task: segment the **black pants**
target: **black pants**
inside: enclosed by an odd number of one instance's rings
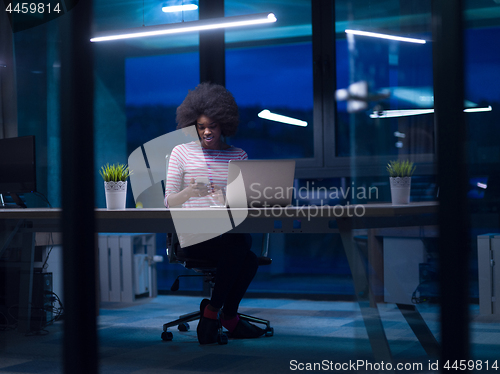
[[[187,247],[184,250],[189,257],[211,260],[217,260],[217,270],[215,283],[210,304],[216,308],[223,308],[224,314],[228,319],[236,315],[240,302],[257,271],[258,265],[258,260],[256,255],[251,250],[252,239],[250,234],[224,234],[210,240]]]

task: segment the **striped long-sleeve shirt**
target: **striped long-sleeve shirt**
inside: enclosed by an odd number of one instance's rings
[[[243,160],[248,159],[247,153],[243,150],[239,148],[233,147],[223,150],[213,150],[203,148],[195,142],[178,145],[173,149],[169,158],[169,162],[165,193],[165,206],[169,207],[167,201],[169,195],[173,193],[178,193],[188,186],[193,177],[196,182],[209,183],[220,186],[227,186],[228,164],[230,160]],[[182,206],[184,208],[193,208],[208,207],[215,204],[212,196],[208,195],[204,197],[193,197],[186,201]]]

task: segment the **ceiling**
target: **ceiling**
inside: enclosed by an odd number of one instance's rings
[[[430,16],[431,0],[336,0],[336,31],[341,34],[347,28],[359,27],[372,30],[399,30],[404,27],[411,32],[419,32],[430,33]],[[229,16],[268,12],[273,12],[279,20],[274,24],[226,31],[226,43],[233,43],[268,39],[307,38],[312,34],[310,0],[225,0],[225,15]],[[94,0],[94,31],[117,30],[138,27],[197,20],[197,11],[188,11],[183,14],[165,13],[161,11],[162,6],[197,3],[196,0]],[[189,47],[196,48],[198,43],[198,33],[190,34],[133,39],[121,42],[126,47],[146,53],[167,53],[171,50]],[[477,27],[500,26],[500,0],[467,0],[465,18],[469,27]]]

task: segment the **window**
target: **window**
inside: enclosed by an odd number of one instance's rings
[[[314,157],[313,131],[312,62],[312,43],[294,43],[259,47],[227,49],[226,56],[227,88],[233,93],[239,106],[240,114],[240,126],[237,136],[237,144],[246,150],[252,158],[309,158]],[[277,114],[304,121],[304,126],[293,125],[259,117],[264,110]]]
[[[234,142],[246,150],[251,158],[314,158],[313,86],[311,8],[311,1],[295,1],[285,6],[279,2],[269,2],[247,1],[244,9],[241,3],[226,0],[225,14],[229,16],[248,13],[248,6],[255,12],[273,12],[279,21],[271,26],[248,30],[226,30],[226,86],[234,95],[240,110],[240,126]],[[302,121],[301,126],[288,124],[271,119],[264,113],[279,115]]]
[[[336,37],[337,89],[361,89],[358,95],[363,95],[363,89],[367,89],[366,101],[341,100],[337,104],[335,157],[362,157],[430,154],[434,153],[433,89],[432,57],[430,1],[385,1],[384,5],[373,6],[375,2],[365,1],[364,7],[348,7],[353,1],[341,0],[336,2]],[[399,41],[348,33],[344,30],[351,30],[417,39],[428,41],[424,44]],[[380,14],[380,9],[384,9],[384,15]]]
[[[128,154],[146,142],[176,129],[176,109],[183,101],[189,90],[197,86],[199,82],[199,52],[182,53],[143,57],[126,58],[126,97],[127,131]]]

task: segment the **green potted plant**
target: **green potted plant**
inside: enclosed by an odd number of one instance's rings
[[[416,167],[413,162],[406,160],[392,160],[386,167],[390,177],[391,195],[392,205],[408,204],[410,200],[411,179]]]
[[[126,205],[127,177],[128,178],[132,172],[126,164],[121,164],[119,163],[111,165],[107,164],[103,166],[99,172],[104,181],[107,209],[125,209]]]

